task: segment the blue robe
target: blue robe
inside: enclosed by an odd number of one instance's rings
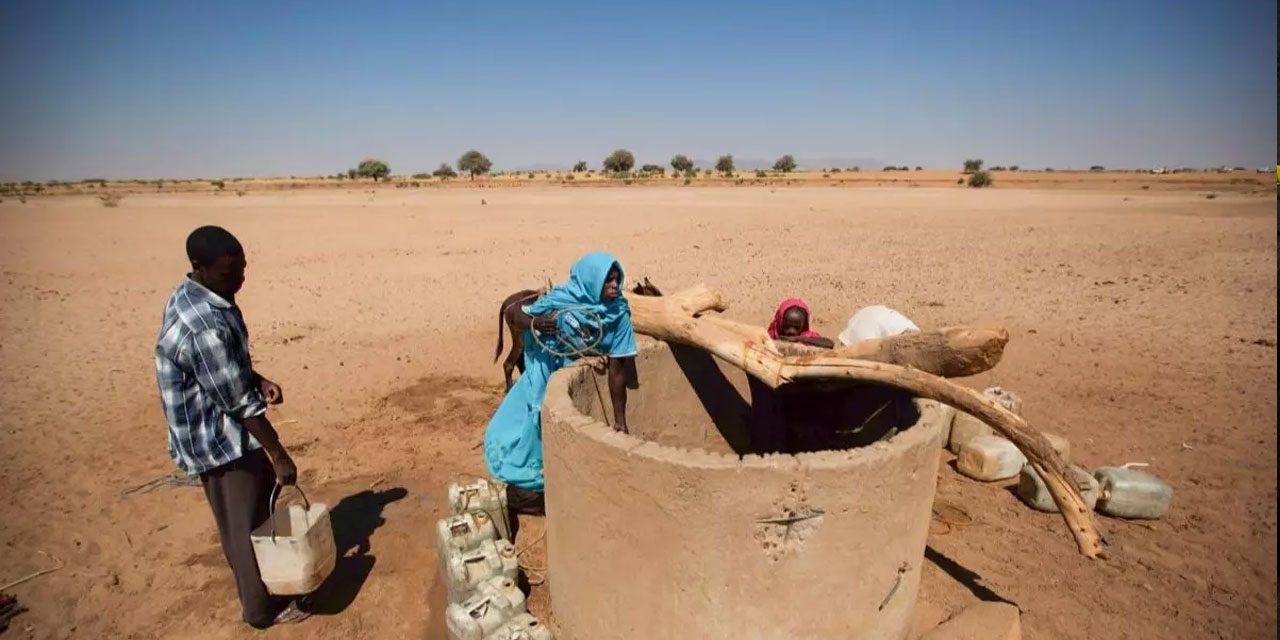
[[[556,287],[522,310],[533,317],[559,311],[556,319],[559,336],[535,336],[526,329],[524,344],[525,371],[508,392],[486,428],[483,452],[489,472],[500,481],[523,489],[540,492],[544,490],[541,424],[541,406],[551,374],[581,356],[561,356],[548,352],[547,347],[559,353],[585,349],[585,355],[606,355],[612,357],[628,357],[636,355],[637,349],[628,303],[623,295],[609,302],[602,300],[601,293],[608,273],[615,265],[621,268],[616,259],[607,253],[591,253],[580,259],[571,269],[569,281]]]

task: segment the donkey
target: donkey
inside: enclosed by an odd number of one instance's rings
[[[512,385],[512,372],[517,369],[521,375],[526,369],[523,355],[524,343],[524,331],[519,328],[515,322],[516,314],[521,313],[520,307],[536,299],[549,290],[550,285],[536,290],[521,290],[510,295],[501,303],[498,319],[498,339],[494,359],[495,364],[504,351],[503,325],[505,324],[511,336],[511,348],[502,364],[506,388],[509,392]],[[662,292],[645,277],[633,286],[632,293],[644,296],[661,296]]]

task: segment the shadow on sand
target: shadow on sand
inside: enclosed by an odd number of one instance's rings
[[[370,554],[370,538],[373,532],[386,522],[381,513],[387,504],[404,498],[408,492],[404,487],[398,487],[380,491],[365,491],[345,497],[332,508],[330,515],[338,558],[333,572],[321,587],[312,594],[313,612],[318,615],[335,615],[341,613],[355,600],[376,562],[376,556]]]

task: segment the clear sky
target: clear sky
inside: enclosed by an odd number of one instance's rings
[[[1028,167],[1274,166],[1277,152],[1277,3],[1269,0],[802,2],[472,2],[183,1],[83,2],[8,0],[0,4],[0,179],[44,179],[332,174],[353,166],[364,156],[382,157],[400,174],[431,169],[475,146],[501,169],[543,163],[566,165],[583,158],[595,167],[613,147],[631,148],[639,162],[665,163],[675,152],[706,160],[728,152],[740,158],[862,157],[909,165],[958,166],[968,157]]]

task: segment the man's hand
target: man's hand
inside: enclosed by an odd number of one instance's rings
[[[277,483],[282,486],[290,486],[296,484],[297,474],[297,470],[294,463],[287,453],[282,452],[271,459],[276,478]]]
[[[281,404],[283,401],[283,392],[281,387],[277,384],[263,377],[260,377],[260,389],[267,403],[271,405]]]
[[[540,333],[551,335],[557,334],[556,317],[553,312],[552,314],[546,314],[533,318],[532,327]]]

